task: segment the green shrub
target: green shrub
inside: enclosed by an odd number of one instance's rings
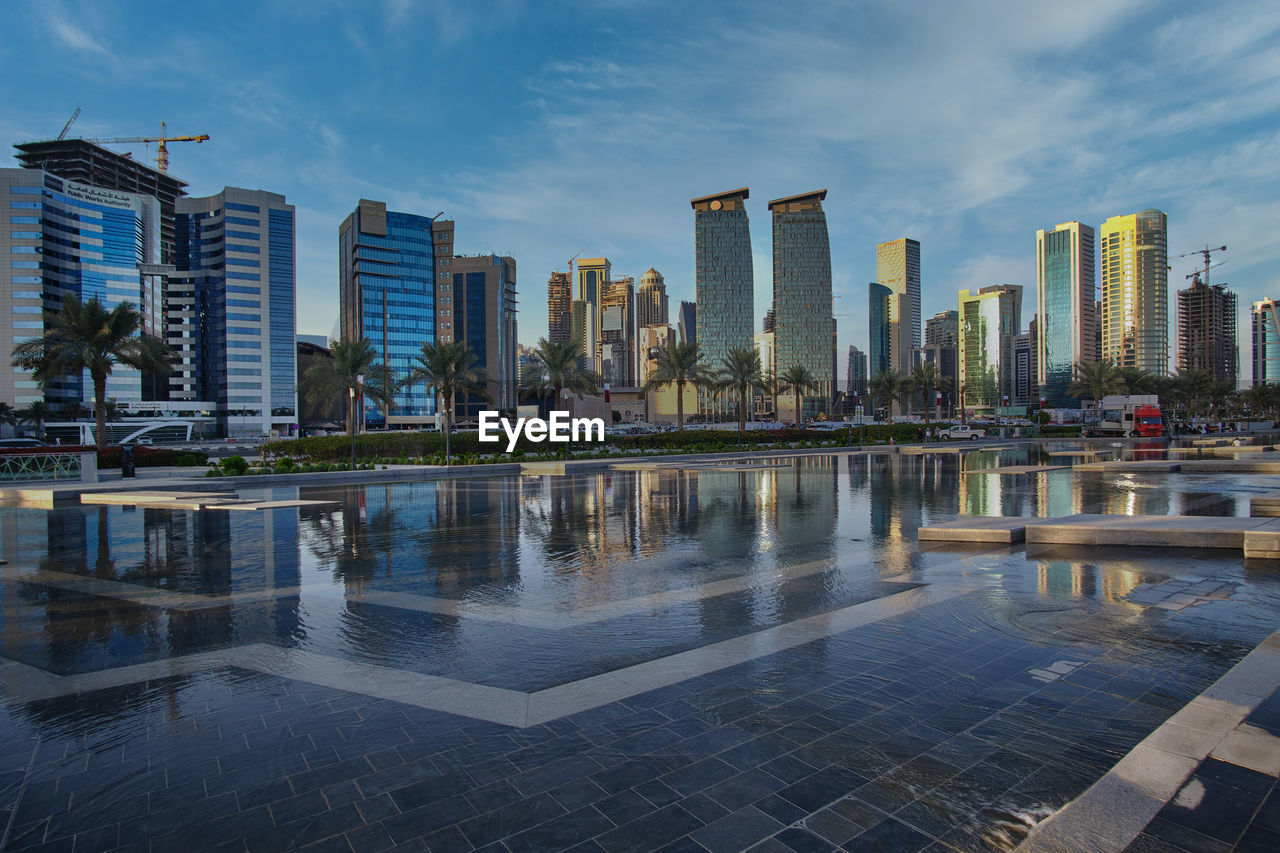
[[[238,475],[246,472],[249,466],[247,461],[244,457],[237,455],[225,457],[221,461],[220,466],[224,472],[230,475]]]

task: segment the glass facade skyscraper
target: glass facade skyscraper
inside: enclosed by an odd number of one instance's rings
[[[964,289],[958,294],[960,322],[959,348],[957,366],[965,405],[988,407],[1006,405],[1005,397],[1011,401],[1015,390],[1014,338],[1019,332],[1022,295],[1022,287],[1014,285],[998,285],[983,288],[975,293]]]
[[[0,236],[0,311],[12,318],[0,331],[0,354],[8,365],[15,344],[44,334],[43,312],[59,312],[64,295],[73,295],[83,302],[95,297],[109,309],[128,301],[144,314],[144,331],[157,335],[163,314],[161,277],[144,271],[161,261],[160,205],[153,196],[99,188],[60,178],[41,169],[0,169],[0,194],[8,211],[8,226]],[[18,408],[43,399],[54,405],[92,404],[94,391],[88,374],[66,376],[50,382],[44,394],[29,373],[15,367],[0,373],[0,399]],[[145,399],[142,374],[119,365],[107,379],[106,398],[134,408]]]
[[[423,344],[454,339],[453,298],[451,277],[453,257],[453,222],[387,210],[385,203],[362,199],[339,229],[340,323],[343,337],[353,340],[366,339],[372,343],[381,364],[389,368],[394,376],[403,377],[411,371]],[[420,385],[398,389],[386,411],[366,399],[363,411],[364,424],[401,427],[433,423],[437,408],[436,395]]]
[[[1037,295],[1037,316],[1041,319],[1038,326],[1035,383],[1049,407],[1067,407],[1077,403],[1065,393],[1074,377],[1074,364],[1095,361],[1096,320],[1095,235],[1093,228],[1075,221],[1058,224],[1054,229],[1040,229],[1036,233]]]
[[[886,287],[898,298],[887,300],[889,313],[890,365],[894,370],[908,372],[913,368],[912,352],[921,345],[921,268],[920,243],[909,237],[877,244],[877,282]]]
[[[1280,303],[1270,298],[1265,298],[1252,304],[1251,309],[1252,349],[1252,385],[1280,382]]]
[[[795,414],[797,420],[828,412],[834,393],[834,372],[831,264],[827,223],[822,204],[828,191],[822,190],[775,200],[769,203],[773,234],[773,300],[775,343],[775,369],[780,376],[798,365],[807,368],[818,385],[803,396],[803,411]]]
[[[480,411],[488,409],[514,409],[516,405],[517,359],[516,290],[516,261],[512,257],[489,254],[476,256],[456,256],[451,259],[452,274],[447,297],[453,304],[452,325],[458,339],[464,341],[477,356],[477,366],[484,371],[489,400],[473,395],[464,400],[460,394],[455,401],[455,414],[459,417],[478,417]]]
[[[729,192],[691,199],[695,220],[697,344],[706,366],[719,368],[730,349],[753,347],[753,325],[754,298],[753,267],[748,216],[744,204],[750,192],[743,187]],[[702,413],[719,417],[729,417],[737,410],[737,400],[730,394],[699,393],[699,408]]]
[[[229,436],[260,436],[273,432],[289,435],[297,423],[295,208],[281,194],[229,187],[215,196],[178,198],[176,206],[176,268],[172,289],[188,288],[191,316],[177,328],[169,328],[169,342],[179,356],[179,382],[171,386],[171,394],[190,393],[214,404],[220,431]],[[186,384],[189,365],[193,382]]]
[[[868,364],[869,376],[872,377],[892,367],[892,342],[891,317],[895,313],[891,305],[900,299],[890,288],[872,281],[869,285],[869,303],[868,307],[869,339]]]
[[[1111,217],[1104,222],[1099,232],[1099,252],[1101,260],[1102,322],[1101,358],[1113,360],[1122,367],[1134,367],[1162,375],[1168,371],[1168,293],[1167,216],[1159,210],[1150,209],[1134,214]]]

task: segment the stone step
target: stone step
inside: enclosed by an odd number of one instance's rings
[[[1144,516],[1093,514],[1084,514],[1052,520],[1031,520],[1025,531],[1025,541],[1029,544],[1112,545],[1159,547],[1244,548],[1246,533],[1262,529],[1280,533],[1280,521],[1270,518],[1189,516]]]

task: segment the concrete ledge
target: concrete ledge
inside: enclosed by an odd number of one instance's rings
[[[918,528],[918,538],[922,541],[936,541],[1007,544],[1023,541],[1028,522],[1035,520],[1018,517],[961,516],[951,521]]]
[[[1122,472],[1165,473],[1173,473],[1181,471],[1185,465],[1190,464],[1186,462],[1162,460],[1147,460],[1143,461],[1109,461],[1091,462],[1074,465],[1076,471]]]
[[[989,474],[1016,475],[1068,469],[1070,465],[1015,465],[1001,467],[965,470],[963,474]]]
[[[1113,545],[1165,547],[1244,548],[1246,532],[1262,529],[1280,534],[1280,522],[1273,519],[1194,516],[1079,515],[1066,518],[1030,522],[1025,533],[1025,541],[1030,544]]]

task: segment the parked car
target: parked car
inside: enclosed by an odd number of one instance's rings
[[[36,448],[49,446],[44,443],[34,438],[22,437],[14,438],[0,439],[0,449],[27,448]]]
[[[938,437],[943,440],[958,439],[968,439],[975,440],[986,436],[986,429],[975,428],[969,425],[961,424],[944,428],[939,431]]]

